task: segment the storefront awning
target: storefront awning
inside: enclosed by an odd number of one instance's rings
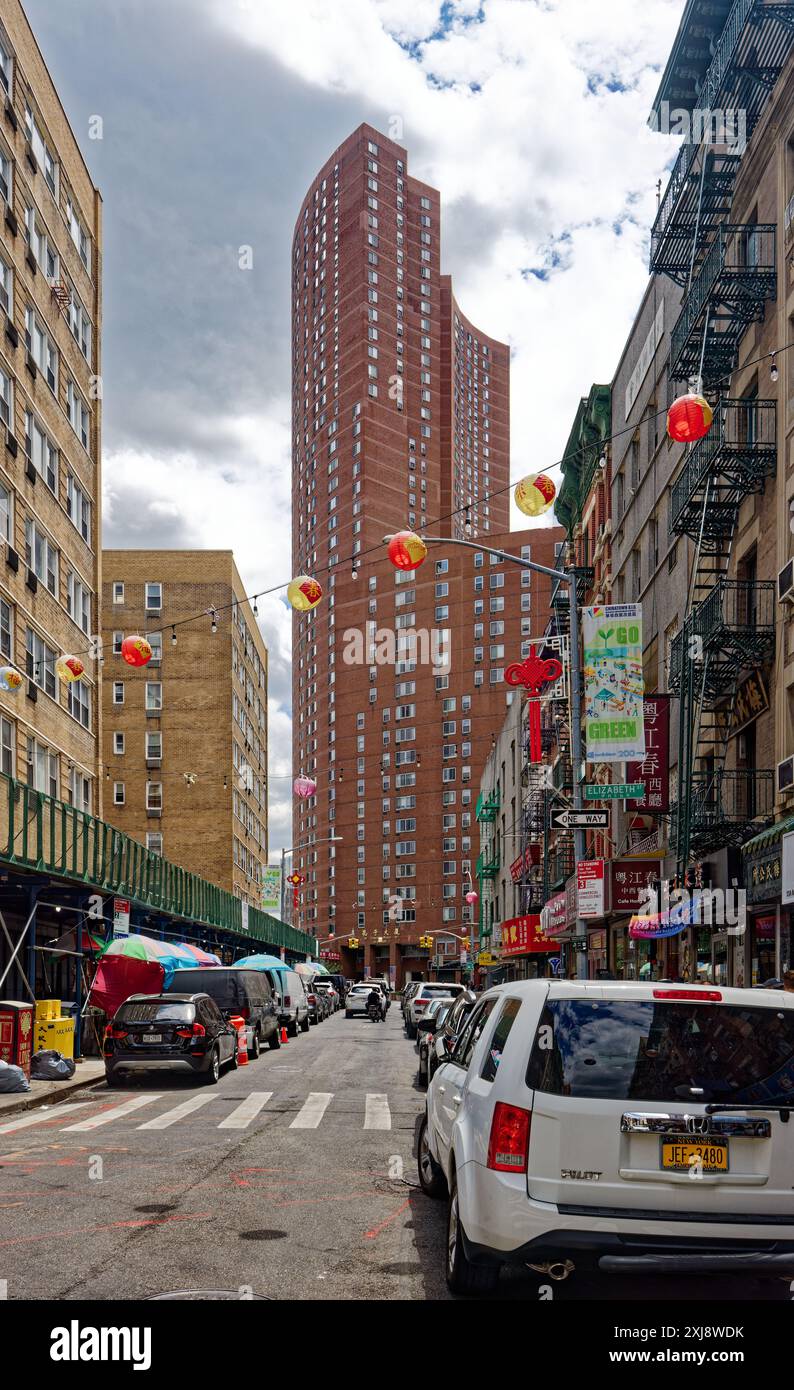
[[[742,847],[742,855],[754,854],[777,843],[784,834],[794,831],[794,815],[775,823],[746,842]]]

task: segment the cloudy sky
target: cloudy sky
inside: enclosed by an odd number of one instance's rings
[[[650,133],[644,122],[685,3],[676,0],[345,0],[22,0],[104,202],[105,545],[232,548],[249,593],[289,578],[289,254],[294,219],[313,175],[335,146],[364,119],[402,140],[409,152],[409,170],[442,192],[442,260],[467,315],[512,346],[512,476],[552,466],[565,444],[579,399],[594,381],[610,381],[644,286],[656,184],[675,153],[675,140]],[[271,847],[290,843],[289,609],[275,597],[259,607],[270,652]],[[90,116],[102,117],[102,140],[88,139]],[[252,268],[240,269],[240,247],[251,247]]]

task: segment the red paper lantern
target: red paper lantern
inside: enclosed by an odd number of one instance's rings
[[[143,667],[152,659],[153,651],[151,645],[145,637],[138,635],[132,635],[124,638],[121,645],[121,653],[125,662],[133,667]]]
[[[423,562],[427,554],[427,548],[422,540],[416,533],[409,531],[402,531],[392,536],[388,543],[388,555],[391,562],[397,569],[404,571],[413,570]]]
[[[709,432],[713,419],[713,410],[704,397],[696,394],[686,394],[675,400],[668,411],[667,422],[667,430],[670,437],[677,442],[694,442],[704,437]]]

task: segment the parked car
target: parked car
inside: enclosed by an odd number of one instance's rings
[[[404,988],[401,998],[401,1010],[404,1021],[406,1017],[407,1007],[411,998],[415,995],[421,984],[421,981],[410,981]]]
[[[276,1006],[267,972],[249,967],[232,967],[206,967],[176,971],[166,992],[204,992],[214,999],[226,1019],[236,1015],[243,1018],[248,1028],[249,1040],[249,1054],[253,1060],[259,1057],[262,1046],[267,1043],[274,1050],[281,1046]]]
[[[315,989],[315,980],[304,980],[306,987],[306,994],[309,1011],[309,1021],[315,1025],[325,1020],[328,1016],[330,1008],[330,1001],[323,992]]]
[[[448,1193],[447,1284],[455,1294],[494,1289],[501,1264],[558,1266],[557,1278],[583,1266],[606,1272],[681,1273],[681,1268],[710,1275],[716,1267],[775,1277],[794,1277],[794,1126],[790,1122],[794,1068],[794,996],[784,993],[688,984],[530,980],[490,988],[476,1003],[451,1057],[439,1066],[430,1084],[418,1142],[420,1185],[432,1197]]]
[[[106,1029],[103,1047],[106,1079],[111,1086],[121,1085],[131,1072],[155,1069],[179,1070],[201,1074],[209,1084],[217,1084],[222,1066],[237,1067],[237,1032],[223,1015],[216,1002],[207,993],[170,992],[160,995],[133,994],[120,1007]]]
[[[453,1002],[450,998],[440,998],[432,1001],[418,1025],[418,1049],[419,1053],[418,1076],[418,1083],[420,1087],[425,1087],[428,1082],[428,1062],[429,1052],[433,1045],[436,1034],[443,1026]]]
[[[342,1007],[349,985],[344,976],[339,973],[330,972],[325,978],[330,981],[336,990],[339,996],[339,1007]]]
[[[345,1016],[349,1019],[355,1014],[367,1015],[367,1003],[372,987],[368,984],[358,983],[353,985],[346,996],[345,1005]]]
[[[405,1017],[405,1024],[407,1033],[410,1038],[415,1038],[417,1024],[432,999],[444,997],[455,997],[464,991],[465,987],[461,984],[441,982],[422,983],[420,988],[411,998],[407,1006]]]
[[[477,995],[471,989],[465,989],[454,1001],[442,1023],[438,1021],[428,1051],[427,1083],[431,1079],[440,1063],[449,1057],[464,1026],[470,1012],[477,1000]]]
[[[330,1001],[330,1012],[333,1013],[340,1007],[340,1001],[338,992],[328,977],[316,977],[313,983],[314,989],[327,996]]]
[[[271,984],[276,1004],[279,1027],[285,1027],[289,1037],[296,1037],[299,1030],[307,1032],[309,1028],[309,1008],[302,976],[290,969],[281,970],[274,967],[265,971]]]

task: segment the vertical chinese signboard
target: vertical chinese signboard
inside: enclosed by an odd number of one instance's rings
[[[645,789],[643,797],[633,803],[632,810],[659,815],[669,812],[669,739],[670,697],[666,695],[655,695],[644,700],[644,722],[645,752],[642,760],[627,763],[626,781],[630,783],[642,783]]]
[[[589,762],[620,761],[644,757],[645,751],[643,711],[642,612],[640,603],[583,608],[582,613],[584,656],[584,678],[586,757]]]

